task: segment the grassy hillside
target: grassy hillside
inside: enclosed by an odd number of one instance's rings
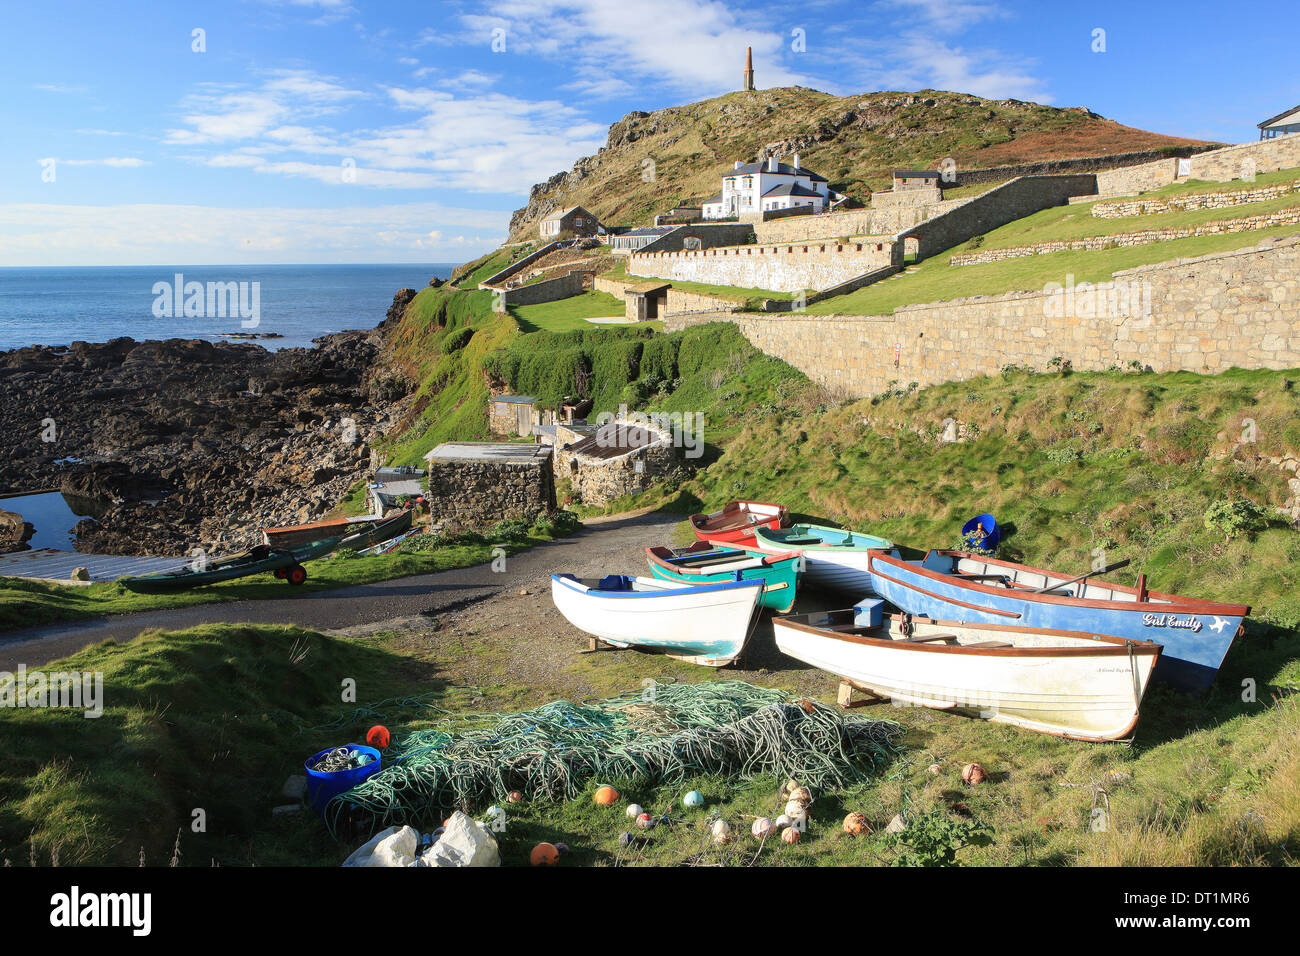
[[[572,169],[534,187],[527,205],[512,217],[511,235],[520,238],[533,232],[536,222],[553,209],[580,204],[615,226],[644,224],[679,201],[707,199],[718,191],[722,174],[737,160],[753,161],[764,148],[788,158],[798,151],[803,164],[828,178],[833,188],[865,200],[872,189],[889,188],[892,168],[932,168],[949,157],[962,169],[1191,145],[1197,142],[1125,127],[1081,108],[1064,109],[1012,100],[990,100],[964,94],[929,90],[916,93],[881,92],[842,97],[795,87],[734,93],[684,106],[630,114],[611,126],[606,146],[597,155],[579,160]]]

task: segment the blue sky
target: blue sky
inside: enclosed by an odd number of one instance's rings
[[[1236,9],[1218,2],[1001,0],[804,0],[799,4],[684,0],[489,0],[485,2],[364,3],[341,0],[227,0],[221,3],[69,2],[6,3],[0,45],[0,121],[0,265],[82,265],[190,263],[463,261],[501,241],[510,211],[525,203],[528,187],[600,148],[609,124],[633,109],[653,110],[736,89],[746,44],[754,47],[758,87],[803,84],[843,95],[886,89],[938,88],[1092,109],[1122,123],[1170,134],[1234,142],[1256,138],[1255,123],[1300,102],[1295,1],[1264,0]],[[1105,30],[1105,53],[1092,50],[1097,29]]]

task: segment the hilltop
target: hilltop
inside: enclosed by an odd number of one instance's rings
[[[604,148],[531,189],[528,204],[511,215],[510,236],[520,238],[552,209],[581,204],[603,220],[616,225],[636,225],[680,201],[705,199],[717,192],[720,176],[738,159],[753,159],[764,149],[782,157],[800,153],[803,163],[830,179],[831,188],[865,201],[873,189],[887,187],[893,168],[933,168],[949,157],[963,170],[1063,159],[1204,145],[1204,141],[1179,138],[1124,126],[1082,107],[1060,108],[1016,100],[994,100],[946,91],[880,92],[841,97],[798,86],[729,94],[691,104],[648,112],[634,111],[612,125]]]

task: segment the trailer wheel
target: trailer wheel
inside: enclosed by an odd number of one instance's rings
[[[273,573],[275,578],[283,580],[286,576],[285,568],[276,568]]]
[[[303,584],[307,578],[307,573],[305,568],[300,565],[295,565],[286,570],[285,576],[289,584],[296,586]]]

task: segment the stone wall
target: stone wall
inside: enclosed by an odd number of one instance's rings
[[[534,262],[553,251],[561,247],[561,241],[554,241],[515,261],[502,270],[479,283],[479,289],[490,289],[503,285],[505,281],[529,266]]]
[[[1178,158],[1166,158],[1140,165],[1100,172],[1096,173],[1097,195],[1104,198],[1120,196],[1132,196],[1147,191],[1159,188],[1174,182],[1177,176]],[[1080,201],[1090,201],[1091,197],[1083,197]]]
[[[1137,166],[1173,162],[1173,157],[1186,157],[1219,148],[1213,145],[1171,148],[1167,150],[1151,150],[1099,156],[1045,161],[1037,163],[981,169],[954,170],[956,186],[998,182],[1025,176],[1096,173],[1099,177]]]
[[[555,488],[550,455],[526,462],[463,461],[429,461],[429,500],[434,525],[452,518],[466,528],[483,529],[505,519],[535,520],[541,514],[555,510]]]
[[[740,308],[740,304],[731,300],[673,288],[669,288],[666,295],[665,314],[670,315],[684,312],[735,311]]]
[[[888,236],[875,236],[848,243],[826,240],[807,244],[739,246],[671,253],[638,253],[629,258],[628,272],[634,274],[672,280],[788,292],[824,289],[891,264],[902,264],[902,246]]]
[[[899,205],[891,207],[877,206],[875,202],[878,196],[889,195],[883,192],[874,194],[872,208],[848,210],[802,216],[788,219],[755,223],[753,228],[757,242],[761,244],[776,244],[802,241],[811,239],[840,238],[894,234],[969,202],[970,198],[927,203],[919,206]]]
[[[552,279],[548,279],[502,291],[502,301],[505,306],[515,306],[542,303],[570,297],[581,293],[594,275],[590,270],[573,270],[566,274]]]
[[[1195,226],[1140,231],[1082,238],[1077,240],[1054,241],[953,255],[949,265],[960,266],[979,264],[1064,251],[1091,251],[1156,243],[1201,236],[1247,232],[1300,223],[1300,207],[1262,215],[1210,222]]]
[[[937,204],[943,200],[942,188],[935,186],[922,186],[873,192],[871,196],[871,205],[875,210],[899,207],[913,207]]]
[[[671,435],[664,440],[618,458],[604,459],[578,454],[557,447],[555,454],[555,474],[560,482],[567,482],[568,493],[576,503],[600,507],[623,497],[641,493],[658,481],[683,475],[683,467],[676,450],[671,443]]]
[[[1132,199],[1125,201],[1097,202],[1091,208],[1091,216],[1098,218],[1119,218],[1231,207],[1280,198],[1300,190],[1300,180],[1255,188],[1207,193],[1199,193],[1163,198]]]
[[[682,251],[693,240],[699,244],[692,248],[711,248],[721,246],[739,245],[752,242],[755,236],[754,229],[750,224],[733,223],[695,224],[679,227],[641,248],[637,253]]]
[[[1250,175],[1300,167],[1300,133],[1266,140],[1227,147],[1191,157],[1190,178],[1194,179],[1225,182],[1235,179],[1247,179]]]
[[[1115,273],[1113,282],[1142,288],[1143,309],[1109,309],[1103,296],[1087,295],[1083,283],[1070,292],[1023,292],[903,307],[889,316],[801,315],[774,317],[740,314],[728,317],[754,346],[799,368],[816,381],[848,395],[878,394],[893,382],[927,385],[995,373],[1008,363],[1044,367],[1055,357],[1067,358],[1077,370],[1100,370],[1135,362],[1158,371],[1185,370],[1213,373],[1232,366],[1278,369],[1300,367],[1300,237],[1270,240],[1249,249],[1169,262]],[[718,319],[702,316],[666,320],[667,331]]]
[[[1012,180],[899,234],[899,240],[915,240],[918,258],[926,258],[1013,221],[1050,207],[1065,204],[1071,196],[1096,193],[1095,175],[1077,175],[1024,177]]]

